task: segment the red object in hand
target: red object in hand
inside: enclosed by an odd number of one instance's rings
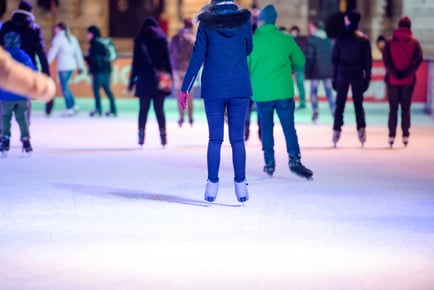
[[[188,93],[184,92],[180,92],[179,99],[179,103],[182,110],[185,110],[187,106]]]

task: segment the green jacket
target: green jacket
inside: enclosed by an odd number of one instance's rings
[[[305,62],[305,57],[301,49],[296,43],[291,35],[278,31],[277,27],[273,24],[266,24],[258,27],[253,37],[253,50],[248,59],[250,73],[253,92],[252,100],[256,102],[264,102],[285,99],[294,97],[294,87],[292,75],[292,70],[304,68]]]

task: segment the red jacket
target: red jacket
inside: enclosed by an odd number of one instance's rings
[[[422,50],[419,41],[414,38],[410,29],[402,27],[398,27],[393,33],[392,38],[387,41],[383,53],[383,61],[387,71],[386,78],[386,82],[391,85],[414,85],[416,81],[416,72],[423,59]]]

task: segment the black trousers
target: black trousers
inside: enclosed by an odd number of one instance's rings
[[[165,95],[160,94],[150,97],[139,97],[140,103],[139,115],[138,122],[138,126],[139,130],[145,130],[147,121],[148,114],[150,107],[151,100],[153,101],[153,105],[158,124],[160,133],[164,134],[166,130],[166,121],[164,111],[164,105]]]
[[[411,124],[411,115],[410,111],[412,99],[412,97],[414,90],[414,85],[387,85],[387,90],[389,105],[388,125],[389,133],[389,137],[395,137],[397,128],[398,120],[398,110],[400,106],[401,112],[401,119],[402,137],[409,137],[409,131]]]
[[[349,87],[351,86],[353,100],[356,117],[357,130],[366,127],[365,116],[363,105],[363,95],[365,87],[364,79],[360,78],[349,79],[344,76],[337,76],[336,83],[336,89],[337,93],[336,100],[336,106],[334,118],[333,130],[337,131],[341,131],[341,127],[343,126],[344,122],[343,116],[348,95]]]

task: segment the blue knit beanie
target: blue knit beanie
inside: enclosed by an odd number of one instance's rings
[[[258,19],[259,21],[263,21],[267,24],[274,24],[276,23],[277,15],[278,15],[276,10],[273,4],[269,4],[263,8],[259,14]]]

